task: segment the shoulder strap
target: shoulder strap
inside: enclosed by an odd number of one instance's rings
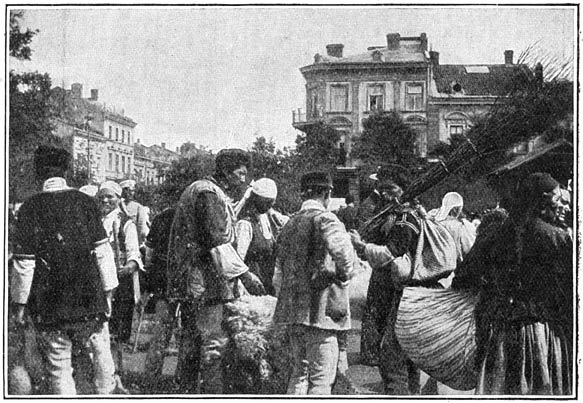
[[[126,248],[125,241],[125,226],[131,218],[129,215],[122,211],[121,211],[119,215],[120,219],[120,223],[118,231],[117,239],[119,243],[119,247],[121,251],[125,252]]]

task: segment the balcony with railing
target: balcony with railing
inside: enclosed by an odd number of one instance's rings
[[[319,109],[309,114],[302,110],[302,108],[295,109],[297,110],[292,110],[292,126],[297,129],[303,130],[310,126],[320,122],[324,121],[324,115],[323,111]]]

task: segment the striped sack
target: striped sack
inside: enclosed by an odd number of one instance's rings
[[[476,350],[474,310],[478,299],[477,294],[457,290],[433,289],[418,287],[405,287],[400,303],[395,328],[396,335],[400,345],[404,351],[415,364],[429,375],[447,386],[457,390],[469,390],[474,388],[476,383],[476,375],[474,365]]]

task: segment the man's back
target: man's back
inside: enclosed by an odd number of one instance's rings
[[[31,292],[29,306],[34,318],[45,324],[55,323],[63,320],[70,321],[101,314],[106,311],[105,297],[101,287],[101,279],[92,252],[98,242],[103,241],[106,237],[100,218],[96,202],[90,197],[76,190],[71,189],[57,192],[45,192],[32,196],[20,208],[16,234],[16,254],[34,255],[36,259],[36,267]]]
[[[302,324],[326,329],[345,330],[350,328],[350,315],[348,311],[345,317],[332,319],[330,312],[331,284],[348,280],[354,264],[354,253],[349,237],[342,224],[334,214],[323,210],[313,209],[305,209],[294,215],[284,227],[278,241],[278,264],[282,273],[282,282],[274,319],[275,323]]]

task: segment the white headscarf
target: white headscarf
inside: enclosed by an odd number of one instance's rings
[[[266,178],[262,178],[258,180],[251,183],[252,192],[258,196],[270,199],[276,199],[277,195],[277,188],[276,183],[272,179]]]
[[[446,219],[450,212],[454,207],[463,207],[463,197],[459,193],[455,192],[449,192],[444,196],[442,200],[442,204],[435,214],[435,221],[442,221]]]
[[[113,181],[104,181],[100,186],[99,190],[106,189],[112,190],[118,197],[121,197],[122,191],[122,187],[121,189],[120,185]]]

